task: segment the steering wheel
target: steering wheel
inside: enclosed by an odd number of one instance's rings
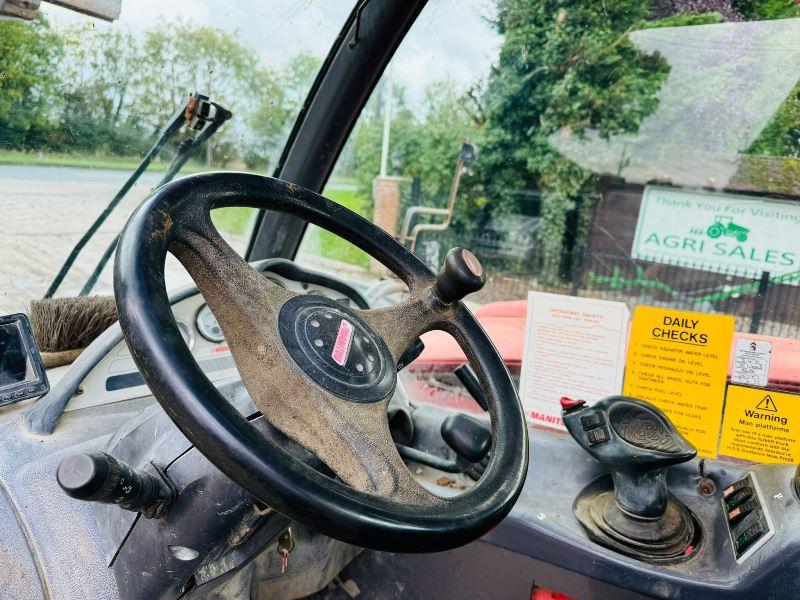
[[[302,187],[272,178],[242,173],[208,173],[179,179],[158,189],[136,209],[123,231],[115,261],[114,285],[120,324],[135,362],[158,402],[190,441],[223,473],[274,509],[329,536],[364,547],[401,552],[437,551],[460,546],[481,536],[508,514],[522,489],[528,465],[527,427],[516,391],[504,363],[485,332],[460,300],[454,281],[485,278],[481,266],[470,252],[460,251],[456,277],[443,280],[382,229],[348,209]],[[467,356],[489,401],[493,438],[490,463],[475,488],[447,500],[426,490],[413,477],[398,454],[389,432],[386,409],[397,382],[397,365],[406,350],[423,333],[436,328],[451,333]],[[355,310],[319,295],[300,295],[280,287],[252,269],[221,237],[210,220],[210,209],[234,206],[251,207],[289,213],[328,230],[359,247],[397,274],[409,286],[410,298],[397,305],[383,309]],[[319,473],[264,436],[221,395],[195,362],[175,323],[165,289],[164,268],[167,251],[175,255],[191,275],[220,324],[244,384],[258,409],[273,426],[318,456],[338,477]]]

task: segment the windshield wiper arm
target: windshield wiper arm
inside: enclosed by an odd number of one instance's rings
[[[120,189],[111,201],[75,245],[44,295],[45,299],[53,297],[65,278],[79,254],[149,166],[152,161],[159,155],[166,143],[174,137],[183,125],[203,132],[194,140],[201,143],[206,141],[221,125],[231,117],[232,113],[220,105],[210,102],[206,96],[196,92],[189,97],[188,102],[178,110],[162,131],[156,142],[144,157],[141,163]],[[156,187],[159,187],[173,178],[183,165],[197,146],[193,143],[190,151],[183,155],[179,154],[173,161],[165,176]],[[100,272],[116,246],[116,240],[104,254],[98,267]],[[94,272],[82,290],[91,290],[97,279]]]

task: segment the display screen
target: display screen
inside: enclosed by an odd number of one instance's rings
[[[38,350],[32,334],[28,318],[23,314],[17,314],[0,317],[0,405],[6,404],[46,393],[49,388]]]
[[[0,325],[0,387],[11,385],[34,380],[36,375],[24,342],[19,322]]]

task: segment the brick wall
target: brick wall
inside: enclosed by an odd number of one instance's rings
[[[372,191],[374,206],[373,222],[392,235],[396,237],[400,223],[400,183],[403,178],[397,177],[378,177],[373,180]],[[371,259],[370,270],[377,273],[388,273],[387,269],[374,259]]]

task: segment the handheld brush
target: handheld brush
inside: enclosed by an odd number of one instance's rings
[[[32,301],[28,309],[28,313],[34,335],[40,351],[45,369],[72,363],[83,350],[106,329],[117,320],[116,305],[113,296],[81,296],[52,298]]]

